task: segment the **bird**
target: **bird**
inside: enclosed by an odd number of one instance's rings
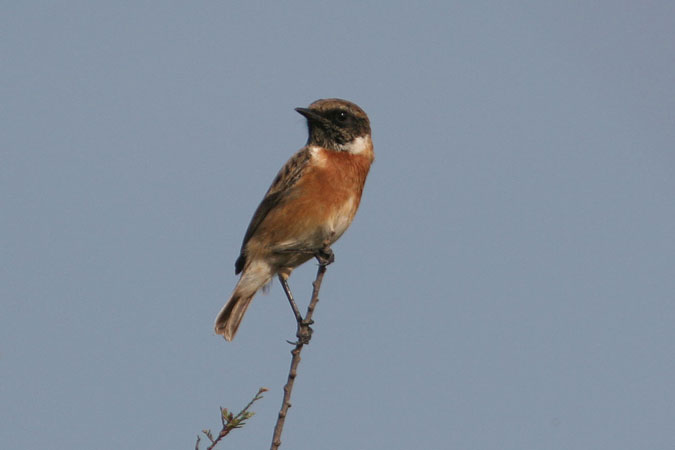
[[[317,255],[333,258],[330,247],[350,226],[358,209],[367,176],[374,159],[373,145],[369,117],[358,105],[341,98],[318,99],[308,106],[294,109],[307,120],[308,135],[307,144],[294,154],[281,168],[253,215],[244,237],[239,256],[235,263],[235,275],[241,274],[230,298],[217,316],[214,327],[216,332],[230,342],[235,336],[245,313],[256,293],[271,282],[276,275],[284,284],[294,269]]]

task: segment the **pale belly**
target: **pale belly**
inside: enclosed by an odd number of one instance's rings
[[[291,252],[294,250],[313,251],[321,248],[326,244],[331,245],[345,232],[351,223],[356,213],[357,204],[354,197],[350,197],[339,206],[320,221],[312,221],[316,226],[307,226],[299,227],[298,231],[301,231],[290,238],[279,242],[274,245],[274,252]]]

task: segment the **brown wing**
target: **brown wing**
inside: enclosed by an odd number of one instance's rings
[[[311,157],[311,154],[308,147],[304,147],[289,159],[276,176],[262,201],[256,210],[247,229],[242,245],[240,255],[236,261],[235,266],[235,274],[239,274],[243,269],[246,263],[246,258],[245,249],[246,245],[270,211],[279,205],[286,198],[306,167]]]

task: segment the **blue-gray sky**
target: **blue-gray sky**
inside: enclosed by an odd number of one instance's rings
[[[295,323],[279,286],[255,299],[233,344],[213,334],[213,319],[237,282],[232,268],[248,221],[277,170],[307,140],[304,120],[292,109],[326,97],[342,97],[358,103],[370,114],[377,156],[354,225],[334,247],[337,262],[329,268],[317,310],[314,341],[304,351],[282,449],[673,449],[675,435],[675,3],[667,1],[477,2],[5,2],[1,8],[0,257],[0,448],[193,448],[196,434],[204,428],[218,429],[218,406],[243,407],[260,385],[270,389],[247,427],[232,434],[222,448],[267,448],[288,368]],[[305,305],[316,266],[310,262],[294,273],[291,287]]]

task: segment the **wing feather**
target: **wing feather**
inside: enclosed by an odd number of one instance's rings
[[[246,263],[246,254],[245,249],[248,242],[255,233],[270,211],[280,205],[289,194],[301,176],[311,158],[311,153],[309,147],[304,147],[290,158],[278,173],[264,197],[255,212],[247,229],[242,245],[240,255],[235,264],[235,274],[239,274],[243,269]]]

